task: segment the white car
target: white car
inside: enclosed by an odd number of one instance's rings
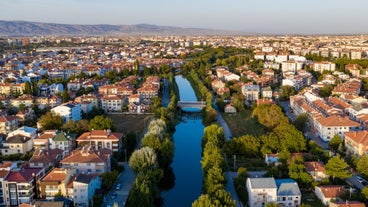
[[[120,190],[121,189],[121,185],[122,184],[118,183],[115,188],[117,189],[115,190]]]

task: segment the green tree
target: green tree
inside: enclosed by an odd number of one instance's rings
[[[206,142],[212,142],[217,145],[215,146],[222,147],[225,142],[225,138],[223,130],[221,127],[215,124],[211,124],[213,125],[207,126],[204,130],[204,134],[202,140],[202,146],[204,146],[208,143]]]
[[[282,86],[281,89],[280,96],[280,100],[288,100],[290,96],[292,96],[296,94],[295,88],[293,86],[289,86],[285,85],[287,86]]]
[[[243,135],[243,136],[236,138],[233,139],[232,143],[233,147],[232,148],[232,153],[234,153],[243,155],[247,157],[256,157],[260,155],[259,153],[261,144],[260,143],[259,139],[251,135]],[[227,152],[230,153],[231,153],[231,152]]]
[[[324,86],[320,89],[319,94],[321,97],[327,97],[331,96],[333,88],[333,86],[331,85],[326,85]]]
[[[96,130],[105,130],[110,129],[111,131],[115,131],[116,129],[116,127],[112,119],[109,118],[102,115],[101,115],[93,118],[90,122],[88,126],[89,130],[95,129]]]
[[[294,124],[296,128],[300,131],[304,131],[305,128],[307,123],[308,115],[306,113],[302,113],[298,115],[294,120]]]
[[[299,156],[295,156],[297,157],[293,157],[289,163],[289,167],[288,165],[289,171],[289,177],[297,181],[298,184],[302,187],[311,187],[313,180],[312,176],[308,173],[305,166],[304,167],[304,162],[303,157]]]
[[[199,198],[192,203],[192,207],[214,207],[215,205],[212,201],[209,195],[207,194],[202,194]]]
[[[357,164],[357,170],[363,177],[367,179],[368,177],[368,155],[363,155],[359,160]]]
[[[271,130],[282,123],[288,123],[289,121],[282,111],[281,107],[277,105],[273,104],[271,105],[261,104],[257,106],[257,107],[253,112],[253,116],[256,116],[260,124],[264,125],[267,128],[271,131]]]
[[[32,87],[30,82],[28,81],[26,81],[25,84],[25,88],[23,92],[24,94],[28,94],[31,95],[32,93]]]
[[[102,187],[103,186],[108,189],[111,189],[114,184],[118,179],[119,173],[117,170],[115,170],[101,174],[102,183]]]
[[[329,143],[329,146],[332,150],[336,151],[338,148],[343,142],[342,137],[340,136],[341,135],[335,134],[331,139]]]
[[[49,130],[60,129],[63,124],[63,120],[61,116],[52,112],[47,112],[47,113],[41,116],[39,120],[39,124],[41,125],[41,129],[44,130]]]
[[[153,169],[157,168],[157,157],[154,151],[149,147],[144,147],[140,149],[135,151],[134,151],[129,160],[129,165],[133,171],[137,174],[140,172],[145,172],[149,170],[153,170]]]
[[[366,201],[368,201],[368,187],[364,187],[362,191],[361,192],[361,193]]]
[[[345,179],[351,176],[351,174],[348,170],[347,168],[349,167],[347,163],[341,158],[339,154],[337,154],[337,155],[329,159],[326,165],[325,164],[325,168],[327,175],[330,175],[333,179],[334,180],[336,178]]]
[[[25,110],[27,108],[25,104],[24,103],[20,103],[18,107],[18,110],[21,111]]]
[[[62,97],[63,103],[65,103],[71,100],[71,98],[67,90],[64,90],[62,93]]]
[[[32,95],[34,96],[38,96],[38,85],[36,81],[32,81]]]
[[[264,206],[267,207],[279,207],[280,205],[276,203],[275,203],[271,202],[273,203],[268,203]]]
[[[61,128],[63,131],[77,134],[78,136],[85,132],[89,130],[88,125],[89,124],[87,120],[83,119],[76,122],[74,120],[70,120],[64,124],[63,124]]]

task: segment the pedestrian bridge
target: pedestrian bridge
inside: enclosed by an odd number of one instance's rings
[[[178,101],[177,103],[177,107],[178,107],[183,110],[186,109],[191,108],[198,109],[202,110],[206,106],[206,102],[202,101]]]

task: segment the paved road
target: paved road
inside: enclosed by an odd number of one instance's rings
[[[117,202],[119,206],[120,207],[124,206],[135,178],[134,174],[130,168],[128,163],[124,163],[124,171],[120,173],[118,180],[116,183],[107,195],[106,194],[105,201],[102,207],[106,207],[109,203],[111,205],[115,202]],[[117,183],[121,183],[121,187],[120,191],[115,189]],[[111,196],[115,192],[117,193],[117,197],[113,200]]]
[[[237,177],[237,172],[226,172],[227,182],[226,191],[227,191],[231,194],[232,198],[232,199],[236,201],[236,207],[243,207],[242,203],[239,200],[236,193],[235,187],[233,181],[233,179]]]
[[[223,118],[221,112],[218,107],[216,103],[216,99],[215,99],[212,104],[214,108],[217,112],[217,121],[218,123],[223,129],[225,136],[226,139],[230,139],[232,136],[231,132],[226,122]]]

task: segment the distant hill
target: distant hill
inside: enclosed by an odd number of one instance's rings
[[[147,24],[127,25],[110,25],[106,24],[90,25],[64,24],[20,21],[6,21],[0,20],[0,36],[23,36],[46,35],[109,35],[179,35],[240,35],[244,32],[229,31],[195,28],[187,28],[164,26],[151,25]]]

